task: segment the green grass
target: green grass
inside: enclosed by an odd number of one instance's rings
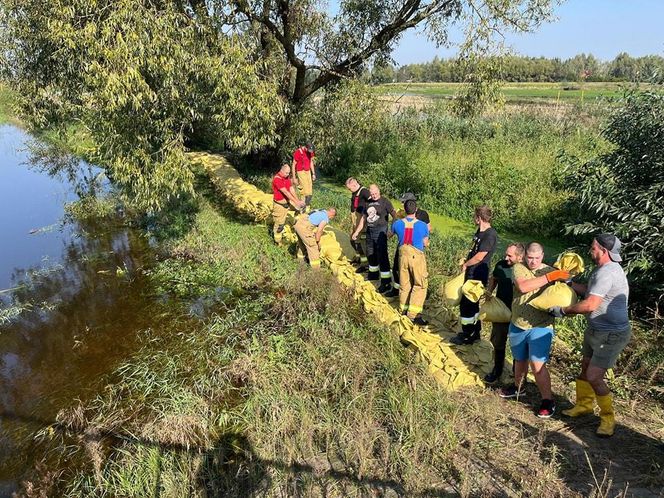
[[[140,338],[141,347],[108,378],[105,389],[95,400],[61,412],[59,419],[74,435],[45,431],[35,444],[49,455],[50,470],[64,468],[57,481],[33,479],[35,488],[55,496],[83,496],[101,493],[110,496],[278,496],[293,495],[360,496],[392,490],[402,494],[421,496],[486,492],[489,474],[477,471],[474,462],[487,462],[513,489],[536,490],[546,485],[553,496],[564,490],[556,459],[539,459],[540,446],[516,431],[504,432],[492,406],[498,399],[478,393],[451,393],[443,391],[393,332],[373,322],[329,274],[298,266],[290,255],[273,245],[265,227],[247,225],[228,212],[230,206],[201,201],[190,231],[168,245],[171,256],[160,263],[151,277],[158,286],[176,287],[183,281],[190,292],[171,292],[172,299],[163,304],[172,317],[166,329],[147,329]],[[210,304],[207,314],[199,320],[186,314],[187,302],[207,295],[212,286],[232,287],[235,293]],[[511,463],[521,457],[531,462],[527,472]],[[481,444],[476,427],[482,427]],[[77,440],[77,431],[88,436]]]
[[[572,83],[505,83],[502,87],[501,92],[507,101],[540,101],[589,102],[601,98],[614,98],[620,95],[625,84],[615,83]],[[376,86],[376,92],[392,95],[403,95],[418,96],[430,98],[449,98],[456,94],[462,85],[458,83],[393,83]]]

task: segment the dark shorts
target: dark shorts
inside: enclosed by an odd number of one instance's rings
[[[628,343],[631,338],[631,330],[627,329],[622,331],[598,331],[589,327],[585,330],[582,351],[583,356],[591,359],[590,363],[594,366],[606,369],[613,368],[619,355]]]

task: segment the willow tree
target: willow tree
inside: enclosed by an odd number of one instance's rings
[[[450,28],[456,25],[465,32],[465,37],[458,41],[462,58],[472,60],[490,53],[500,44],[503,34],[509,31],[528,32],[551,17],[551,0],[341,0],[331,9],[323,2],[316,0],[252,0],[214,1],[203,2],[206,10],[230,31],[253,34],[260,58],[279,65],[279,71],[272,72],[280,78],[280,90],[292,106],[298,107],[318,91],[346,78],[355,76],[370,64],[386,62],[405,32],[416,28],[424,32],[428,38],[440,46],[450,46]]]
[[[210,137],[223,149],[245,153],[273,145],[285,106],[271,83],[261,76],[265,64],[254,59],[251,44],[241,36],[226,34],[172,3],[129,0],[0,0],[1,29],[4,74],[18,89],[24,114],[35,127],[70,127],[73,123],[91,136],[94,148],[89,155],[106,166],[114,181],[125,187],[130,199],[144,209],[159,209],[169,197],[192,190],[193,176],[184,155],[185,143]]]

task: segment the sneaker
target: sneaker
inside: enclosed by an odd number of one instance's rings
[[[488,384],[493,384],[497,382],[501,377],[502,376],[502,372],[498,371],[494,366],[494,369],[488,374],[484,377],[484,382]]]
[[[525,391],[521,385],[521,389],[518,389],[516,385],[512,384],[503,388],[498,391],[498,395],[502,398],[512,398],[519,397],[525,395]]]
[[[368,270],[368,266],[365,265],[361,265],[354,271],[359,274],[362,273],[369,271]]]
[[[556,407],[554,400],[548,399],[543,399],[539,408],[536,414],[537,418],[543,418],[547,419],[552,417],[555,413]]]
[[[399,290],[392,288],[391,290],[384,294],[384,297],[389,298],[398,297],[399,295]]]
[[[411,321],[415,324],[420,326],[424,326],[428,325],[429,322],[426,320],[420,315],[418,315]]]

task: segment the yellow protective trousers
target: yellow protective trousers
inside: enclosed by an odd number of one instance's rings
[[[289,206],[286,200],[281,203],[273,200],[273,207],[272,211],[273,221],[273,234],[275,242],[281,243],[282,239],[283,232],[286,222]]]
[[[297,171],[296,174],[298,181],[298,189],[302,196],[309,196],[313,195],[313,184],[311,170],[307,171]]]
[[[316,227],[310,223],[308,215],[301,215],[294,226],[295,231],[298,237],[298,258],[303,257],[305,250],[311,267],[320,267],[320,253],[318,244],[315,237]]]
[[[428,276],[426,260],[424,253],[418,249],[411,245],[402,245],[399,249],[399,278],[400,284],[399,295],[400,307],[401,311],[407,312],[407,316],[412,319],[422,312],[426,296],[428,284]]]
[[[368,260],[366,255],[367,251],[366,226],[365,226],[358,236],[356,243],[354,244],[354,248],[358,254],[360,259],[360,264],[367,264]],[[353,231],[356,229],[363,215],[357,212],[352,212],[351,216]]]

